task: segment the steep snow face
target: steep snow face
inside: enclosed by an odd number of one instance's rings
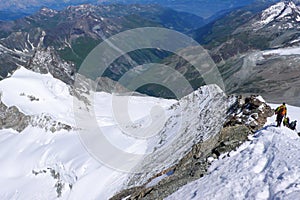
[[[268,24],[277,20],[286,21],[293,23],[296,23],[300,21],[300,11],[298,7],[292,2],[280,2],[276,4],[263,11],[260,17],[259,21],[255,22],[254,25],[257,29],[261,28]],[[286,27],[293,28],[293,24],[289,24],[288,26],[282,25],[281,29],[282,28]]]
[[[243,144],[238,150],[223,156],[223,159],[215,161],[209,169],[209,175],[206,176],[183,187],[172,195],[167,198],[168,200],[175,199],[238,199],[298,199],[300,195],[300,179],[299,175],[300,171],[299,167],[300,157],[299,153],[300,149],[300,139],[296,132],[284,127],[278,128],[274,126],[275,116],[268,121],[264,129],[258,132],[253,137],[249,137],[250,141]],[[300,108],[288,106],[288,115],[293,120],[298,119]],[[274,108],[279,105],[271,105]],[[300,127],[298,123],[297,129],[299,130]]]

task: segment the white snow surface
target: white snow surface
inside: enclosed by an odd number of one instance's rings
[[[196,143],[209,137],[220,129],[217,124],[211,124],[211,121],[222,121],[225,112],[228,105],[224,105],[224,95],[214,86],[208,86],[186,97],[180,101],[166,100],[150,97],[131,97],[129,103],[129,114],[133,121],[137,121],[141,126],[149,123],[149,112],[153,106],[161,105],[169,119],[167,125],[158,136],[147,140],[138,141],[123,134],[115,121],[111,103],[112,95],[102,92],[94,94],[95,102],[95,114],[99,125],[104,131],[106,136],[117,147],[138,153],[157,151],[153,156],[149,156],[136,168],[150,167],[154,171],[141,175],[136,175],[118,171],[108,167],[97,161],[87,152],[75,130],[69,131],[63,130],[53,133],[37,127],[28,127],[20,133],[10,129],[0,130],[0,199],[58,199],[57,186],[62,186],[60,199],[107,199],[130,184],[134,186],[132,180],[139,184],[145,183],[152,176],[173,165]],[[223,159],[213,161],[208,175],[183,187],[166,199],[300,199],[300,170],[299,166],[300,158],[300,138],[297,133],[284,127],[278,128],[273,126],[275,117],[271,117],[263,130],[259,131],[236,151],[230,153],[230,158],[225,155]],[[24,68],[20,68],[9,78],[0,81],[0,88],[2,95],[2,101],[9,106],[15,105],[25,114],[38,116],[43,114],[50,115],[55,120],[76,126],[73,114],[73,99],[66,84],[54,78],[50,74],[42,75],[28,70]],[[288,115],[292,121],[299,118],[300,108],[288,106]],[[161,176],[150,182],[148,186],[156,184],[166,176]],[[29,95],[36,97],[40,101],[30,101]]]
[[[241,147],[227,155],[223,155],[221,159],[215,161],[209,169],[209,174],[200,179],[190,183],[184,186],[166,199],[168,200],[187,199],[216,200],[233,199],[237,200],[250,199],[281,199],[292,200],[300,198],[300,170],[299,166],[300,160],[300,138],[296,132],[284,127],[274,127],[275,116],[269,118],[264,128],[248,138],[251,140],[245,143]],[[300,108],[287,105],[288,115],[292,121],[299,119]],[[299,122],[296,130],[300,130]],[[271,105],[275,109],[278,105]]]
[[[69,89],[66,84],[57,79],[54,79],[52,75],[48,74],[43,74],[35,73],[22,67],[15,72],[10,78],[5,79],[0,82],[0,92],[2,92],[2,96],[1,100],[8,106],[17,106],[21,112],[27,115],[37,115],[42,113],[46,113],[50,115],[54,120],[60,121],[71,125],[75,124],[72,110],[73,108],[72,102],[73,102],[72,96],[69,93]],[[32,96],[39,99],[38,101],[31,101],[27,96]]]
[[[69,132],[64,130],[53,133],[40,128],[30,126],[20,133],[10,129],[0,130],[0,199],[56,199],[59,197],[55,186],[59,184],[63,185],[60,199],[107,199],[120,190],[129,175],[110,168],[95,160],[86,150],[82,144],[80,138],[75,129]],[[54,120],[76,126],[73,114],[73,98],[69,93],[69,89],[67,85],[59,80],[54,78],[49,74],[44,75],[36,73],[21,67],[9,78],[0,81],[1,100],[8,106],[17,106],[24,114],[36,116],[45,115],[50,115]],[[99,126],[106,131],[108,139],[113,142],[119,147],[132,148],[132,151],[142,152],[147,148],[146,143],[142,141],[140,145],[135,145],[138,142],[123,135],[114,121],[111,102],[112,95],[104,92],[94,94],[95,98],[96,116]],[[129,104],[129,113],[132,120],[140,120],[146,117],[153,106],[159,105],[166,109],[177,101],[173,100],[165,100],[149,97],[131,97]],[[39,99],[38,101],[31,101],[28,96],[33,96]],[[53,172],[59,173],[59,177],[53,178]]]

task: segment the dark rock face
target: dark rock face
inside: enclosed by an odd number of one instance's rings
[[[243,125],[237,125],[233,126],[225,127],[220,134],[220,137],[218,141],[219,145],[220,146],[218,146],[212,150],[213,156],[214,157],[219,157],[220,155],[235,149],[248,139],[248,135],[252,133],[251,132],[248,127],[247,127]]]
[[[262,128],[268,117],[272,116],[273,112],[271,108],[263,102],[257,96],[243,97],[236,97],[236,101],[228,111],[228,117],[221,132],[217,135],[203,142],[194,145],[190,152],[176,165],[168,169],[163,171],[150,179],[147,183],[138,187],[131,188],[123,191],[111,198],[111,200],[119,200],[126,197],[129,199],[145,199],[149,200],[156,199],[163,199],[179,189],[182,186],[190,182],[198,179],[206,175],[211,162],[211,158],[217,158],[222,155],[226,157],[226,153],[236,149],[238,147],[244,142],[248,140],[248,136],[254,132]],[[149,185],[154,179],[162,176],[166,177],[153,186]]]
[[[216,63],[219,63],[223,61],[236,56],[237,55],[251,50],[251,47],[249,46],[239,39],[233,39],[224,43],[217,48],[211,51],[211,55],[213,59]]]
[[[26,66],[34,54],[34,49],[40,45],[40,39],[43,38],[43,31],[39,28],[33,28],[27,32],[21,31],[21,27],[17,32],[12,32],[14,25],[11,21],[0,25],[2,33],[0,35],[1,40],[0,43],[0,62],[2,66],[0,70],[0,76],[6,78],[9,74],[13,72],[20,66]],[[25,30],[27,26],[22,22],[17,22],[20,23],[20,26],[23,25]]]
[[[11,128],[19,132],[23,131],[29,124],[30,120],[30,117],[25,115],[19,111],[17,107],[13,106],[12,107],[8,107],[1,102],[1,98],[0,101],[0,129],[9,129]]]

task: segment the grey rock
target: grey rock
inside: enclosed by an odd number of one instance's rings
[[[53,120],[52,117],[51,117],[47,115],[43,114],[41,115],[35,116],[31,116],[30,125],[34,127],[38,127],[45,130],[46,131],[50,131],[53,133],[61,130],[65,130],[70,131],[74,129],[72,126],[65,124],[64,123]]]
[[[44,176],[47,175],[53,178],[56,182],[54,186],[54,187],[56,190],[57,198],[60,198],[63,194],[64,190],[68,185],[71,190],[75,181],[77,180],[77,176],[71,174],[70,179],[69,181],[64,180],[61,175],[61,171],[58,171],[57,167],[56,169],[49,167],[46,169],[36,170],[32,170],[32,172],[35,176],[44,175]],[[73,180],[71,179],[72,177],[73,179]]]
[[[13,129],[19,132],[23,131],[29,124],[30,120],[30,117],[25,115],[19,111],[17,107],[13,106],[12,107],[8,107],[4,104],[2,102],[0,97],[0,129]]]
[[[19,111],[19,110],[16,106],[8,107],[1,101],[1,96],[0,99],[0,129],[13,129],[19,132],[21,132],[28,126],[38,127],[47,131],[56,132],[61,130],[65,130],[69,131],[73,129],[75,129],[71,126],[54,120],[51,117],[43,114],[39,116],[30,116],[26,115]]]

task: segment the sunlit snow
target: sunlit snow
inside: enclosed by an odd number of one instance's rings
[[[169,200],[176,199],[201,199],[205,200],[232,199],[240,200],[245,199],[299,199],[300,195],[300,179],[299,175],[300,171],[299,165],[300,159],[300,138],[296,132],[284,127],[275,127],[275,116],[268,120],[264,128],[256,133],[251,137],[248,138],[251,140],[245,143],[236,151],[231,152],[229,157],[224,155],[222,159],[215,161],[209,169],[209,174],[198,180],[184,186],[166,199]],[[300,108],[288,106],[288,115],[293,121],[299,119]],[[300,129],[299,122],[296,129]],[[271,105],[274,108],[279,105]]]

